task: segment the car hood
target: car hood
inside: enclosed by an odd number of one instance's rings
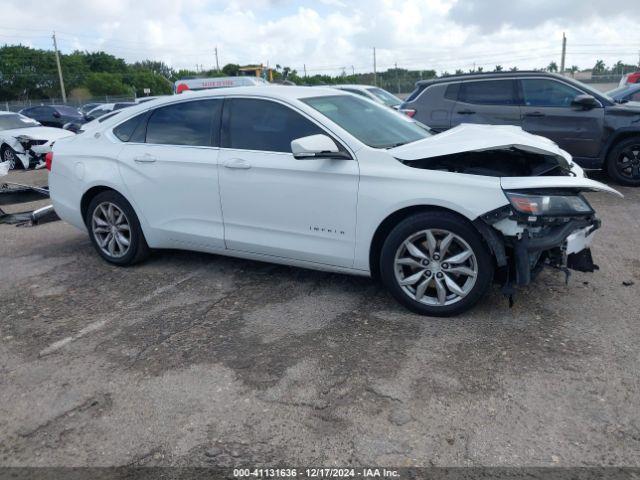
[[[389,149],[388,152],[395,158],[405,161],[410,161],[465,152],[514,148],[535,153],[557,156],[572,164],[570,155],[561,149],[552,141],[546,138],[528,133],[517,126],[502,126],[490,125],[462,124],[444,132],[407,144]]]
[[[561,189],[565,188],[577,191],[607,192],[618,196],[623,197],[621,193],[614,189],[600,182],[583,177],[563,176],[539,176],[537,177],[503,177],[500,179],[502,190],[517,190],[540,189]]]
[[[38,127],[32,127],[6,130],[0,131],[0,136],[12,136],[10,137],[26,136],[36,140],[46,140],[50,141],[74,135],[74,133],[66,130],[50,127],[40,126]]]

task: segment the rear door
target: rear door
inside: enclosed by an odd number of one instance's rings
[[[598,156],[603,142],[604,128],[604,110],[602,106],[586,110],[571,106],[575,97],[586,93],[568,84],[555,79],[545,78],[524,78],[519,80],[522,99],[522,128],[528,132],[546,137],[552,140],[575,157],[592,158]]]
[[[118,127],[114,128],[114,133],[125,143],[119,157],[120,171],[129,194],[151,228],[162,247],[180,247],[196,249],[224,249],[223,225],[218,186],[219,125],[222,108],[222,99],[203,99],[182,102],[156,108],[149,113],[140,115],[143,126],[134,126],[136,130],[119,132]]]
[[[518,100],[515,79],[486,79],[461,82],[458,96],[458,100],[453,110],[451,118],[451,127],[464,123],[470,123],[504,125],[520,125],[521,119],[521,114]]]

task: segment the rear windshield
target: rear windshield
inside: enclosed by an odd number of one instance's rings
[[[368,91],[380,100],[386,105],[392,107],[398,105],[403,102],[399,98],[395,96],[383,89],[373,87],[375,88],[368,88]]]
[[[79,116],[81,115],[78,111],[78,110],[72,107],[66,106],[57,106],[55,107],[58,112],[63,113],[69,115]]]
[[[376,148],[389,148],[413,142],[431,136],[427,128],[385,106],[351,95],[339,95],[305,98],[300,100],[334,122],[366,145]]]

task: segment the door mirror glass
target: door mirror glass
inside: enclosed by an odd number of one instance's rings
[[[594,97],[586,94],[582,94],[575,97],[572,102],[572,106],[580,108],[587,110],[598,107],[599,105],[598,101]]]
[[[294,158],[299,159],[330,158],[343,158],[347,159],[351,157],[345,152],[340,151],[333,139],[323,134],[314,135],[298,138],[291,141],[291,148]]]

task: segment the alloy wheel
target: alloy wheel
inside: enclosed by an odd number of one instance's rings
[[[467,296],[475,285],[478,274],[478,263],[475,254],[469,244],[460,236],[447,230],[439,229],[428,229],[410,235],[399,247],[394,258],[394,267],[396,280],[405,294],[414,300],[428,305],[437,306],[451,305],[458,302]]]
[[[624,178],[632,180],[640,180],[640,144],[633,144],[621,151],[616,162],[616,166],[619,173]]]
[[[16,156],[12,149],[8,148],[5,148],[3,154],[3,161],[8,162],[9,162],[9,168],[11,169],[15,169],[16,167]]]
[[[102,252],[112,257],[117,258],[124,256],[128,252],[131,242],[131,229],[129,221],[124,212],[116,205],[110,202],[102,202],[95,207],[92,217],[91,226],[93,234],[98,245]]]

